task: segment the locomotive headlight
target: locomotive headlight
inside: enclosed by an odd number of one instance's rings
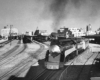
[[[49,50],[50,52],[54,52],[61,53],[61,50],[59,46],[58,45],[54,45],[52,46],[51,46]]]

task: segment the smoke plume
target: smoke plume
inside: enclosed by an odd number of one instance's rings
[[[50,6],[50,12],[52,13],[53,21],[52,28],[53,26],[54,30],[56,30],[58,26],[59,26],[61,22],[64,18],[66,16],[65,13],[66,13],[65,10],[66,6],[68,2],[68,0],[53,0]]]
[[[100,18],[100,7],[99,3],[100,5],[100,0],[42,0],[47,4],[43,4],[45,5],[44,8],[42,16],[44,16],[41,18],[50,19],[48,18],[52,19],[53,23],[52,22],[52,27],[55,31],[56,30],[60,27],[63,27],[61,26],[63,22],[64,21],[68,22],[66,21],[70,19],[70,18],[74,20],[74,22],[78,22],[76,24],[77,26],[79,22],[80,24],[80,21],[84,23],[89,23],[87,24],[95,23],[98,19],[99,16]]]

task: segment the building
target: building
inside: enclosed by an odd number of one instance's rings
[[[92,30],[91,24],[90,24],[86,26],[86,35],[93,35],[97,33],[93,31]]]
[[[67,28],[63,27],[65,28],[59,28],[61,29],[57,30],[57,33],[52,33],[51,36],[55,37],[59,37],[62,38],[60,37],[65,38],[78,37],[85,36],[85,31],[84,33],[83,29],[79,28]]]
[[[47,30],[39,30],[38,27],[34,33],[34,35],[43,35],[48,36],[49,34],[48,35]]]
[[[1,36],[4,38],[8,38],[8,36],[14,36],[18,35],[18,29],[16,28],[11,28],[3,27],[5,28],[1,29]]]
[[[97,33],[94,31],[89,31],[85,33],[88,35],[95,35]]]
[[[93,30],[92,29],[91,24],[90,24],[86,26],[86,32],[89,31]]]
[[[63,27],[65,28],[60,28],[57,32],[57,36],[60,37],[64,37],[68,38],[73,37],[78,37],[85,36],[85,32],[80,28],[67,28]]]
[[[67,37],[65,38],[73,37],[73,35],[71,31],[67,28],[63,27],[65,28],[61,28],[57,31],[59,32],[57,32],[59,37]]]
[[[33,36],[33,31],[27,31],[25,34],[25,35],[32,36]]]
[[[69,28],[70,32],[71,31],[74,36],[74,37],[78,37],[85,36],[85,32],[80,28]]]
[[[95,34],[100,34],[100,27],[95,31],[97,33]]]
[[[35,30],[34,35],[40,35],[40,33],[38,28],[37,26],[36,32]]]

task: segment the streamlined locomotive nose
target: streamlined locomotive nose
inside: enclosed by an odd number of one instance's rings
[[[52,45],[49,49],[50,52],[55,53],[53,52],[60,53],[61,53],[61,50],[59,46],[57,45]]]

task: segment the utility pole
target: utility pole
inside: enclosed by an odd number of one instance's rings
[[[11,29],[12,31],[12,26],[14,25],[10,25],[10,46],[11,46],[12,34]]]

